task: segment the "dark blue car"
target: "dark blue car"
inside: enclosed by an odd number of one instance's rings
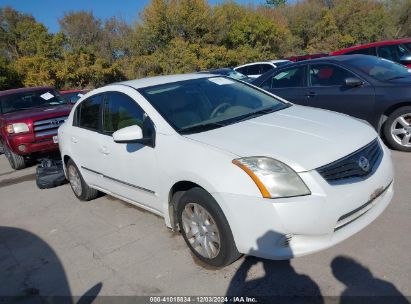
[[[300,62],[267,72],[251,83],[294,103],[302,105],[326,109],[343,113],[368,121],[380,134],[393,149],[411,152],[411,72],[408,68],[388,60],[372,56],[360,55],[346,55],[342,56],[327,57]]]

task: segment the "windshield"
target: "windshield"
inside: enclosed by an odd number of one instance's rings
[[[184,134],[195,133],[223,126],[229,124],[248,119],[282,109],[290,105],[282,102],[270,95],[241,82],[224,77],[210,77],[190,80],[138,89],[139,91],[168,122],[173,127],[180,133]]]
[[[409,69],[404,66],[385,59],[372,56],[363,56],[359,57],[355,57],[348,61],[350,64],[370,76],[382,81],[387,81],[401,78],[410,77],[411,73]]]
[[[45,90],[40,90],[17,93],[8,95],[2,96],[0,98],[1,111],[3,114],[36,108],[46,107],[67,104],[67,100],[62,97],[57,91],[48,89],[43,89]]]

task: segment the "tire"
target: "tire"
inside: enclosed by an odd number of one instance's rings
[[[3,150],[6,157],[9,162],[11,167],[16,170],[20,170],[25,168],[26,167],[26,163],[24,157],[15,153],[8,148],[6,144],[3,145]]]
[[[211,195],[203,189],[197,187],[191,189],[184,193],[177,205],[177,216],[180,230],[186,243],[194,255],[203,262],[209,265],[217,267],[222,267],[230,264],[239,258],[241,255],[236,248],[230,227],[220,207]],[[188,219],[190,220],[183,220],[183,218]]]
[[[67,170],[67,175],[69,182],[74,194],[79,200],[84,201],[89,201],[97,197],[99,193],[98,190],[92,188],[87,185],[84,180],[80,172],[74,162],[70,159],[68,161],[66,166]]]
[[[385,123],[384,122],[383,133],[385,138],[390,147],[396,150],[408,152],[411,152],[411,106],[406,106],[398,109],[391,113]]]

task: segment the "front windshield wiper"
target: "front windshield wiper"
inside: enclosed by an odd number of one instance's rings
[[[403,75],[397,76],[390,78],[386,79],[386,81],[390,81],[393,80],[406,78],[411,76],[411,74],[409,75]]]
[[[187,134],[194,133],[211,130],[214,129],[224,126],[225,124],[213,122],[208,122],[210,123],[204,123],[191,126],[180,129],[179,132],[182,134]]]
[[[230,119],[230,123],[245,121],[246,120],[257,117],[264,114],[268,114],[279,110],[282,108],[275,107],[273,108],[263,109],[253,112],[242,115],[232,119]],[[283,106],[287,107],[286,105]]]

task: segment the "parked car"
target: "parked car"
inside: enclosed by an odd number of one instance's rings
[[[222,75],[225,76],[238,80],[249,82],[253,81],[253,79],[239,72],[238,72],[231,68],[220,68],[216,69],[213,69],[199,72],[199,73],[206,74]]]
[[[376,56],[384,58],[404,65],[411,68],[411,38],[407,38],[405,39],[401,39],[386,41],[378,42],[356,46],[337,51],[331,53],[329,54],[333,56],[344,55],[359,54]]]
[[[60,91],[60,94],[65,98],[71,103],[73,104],[77,102],[80,98],[90,91],[86,89],[79,90],[77,89],[75,90],[68,90]]]
[[[139,206],[163,217],[168,227],[180,230],[187,245],[200,260],[215,266],[224,266],[234,261],[242,253],[266,258],[285,259],[310,253],[332,246],[359,231],[373,221],[388,206],[393,194],[393,174],[390,153],[373,129],[362,121],[337,113],[312,108],[293,105],[249,84],[226,77],[199,73],[193,74],[154,77],[109,85],[92,91],[75,105],[68,119],[59,130],[59,143],[65,171],[75,196],[81,200],[95,199],[98,190]]]
[[[312,59],[320,58],[329,56],[329,54],[325,53],[317,53],[313,54],[310,54],[297,56],[293,56],[285,59],[292,61],[293,62],[297,62]]]
[[[253,84],[297,104],[326,109],[344,113],[368,121],[387,141],[392,148],[403,151],[411,152],[411,73],[406,67],[381,58],[363,55],[343,55],[345,56],[326,57],[298,63],[267,73],[254,81]]]
[[[71,109],[71,105],[52,87],[35,87],[33,88],[24,88],[8,90],[0,92],[0,141],[1,147],[12,168],[17,170],[25,167],[27,159],[42,153],[53,151],[58,149],[57,138],[57,129],[66,119]]]
[[[250,63],[246,64],[235,67],[234,70],[254,79],[260,76],[266,72],[274,68],[277,68],[285,65],[291,63],[291,61],[287,60],[271,60],[269,61],[258,62]]]

